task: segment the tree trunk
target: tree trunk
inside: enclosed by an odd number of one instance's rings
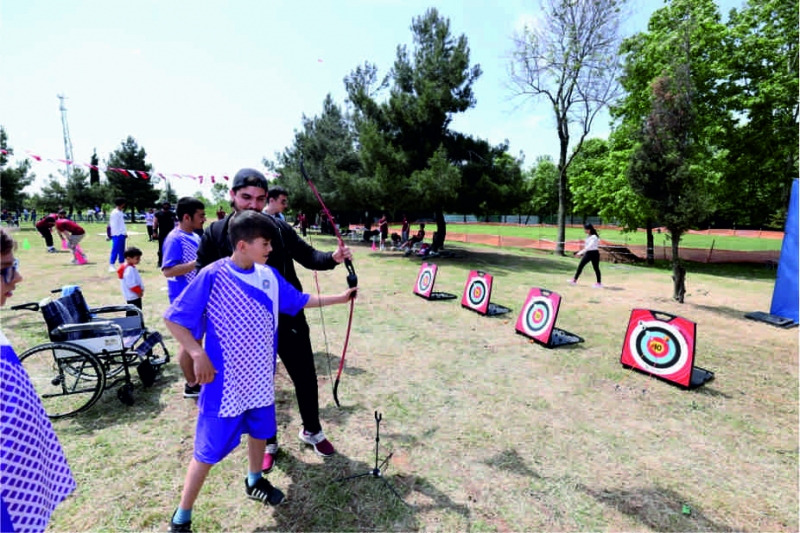
[[[446,236],[446,222],[441,207],[436,210],[435,216],[437,227],[436,233],[434,234],[431,247],[433,252],[437,252],[443,248]]]
[[[554,254],[564,256],[565,244],[565,231],[567,203],[567,186],[566,172],[564,167],[566,163],[566,146],[562,146],[559,164],[559,203],[557,221],[558,228],[557,233],[557,240]]]
[[[654,265],[654,247],[653,224],[653,220],[648,220],[646,224],[646,237],[647,241],[646,248],[646,264],[650,266]]]
[[[685,285],[686,270],[681,264],[679,256],[679,245],[681,234],[677,231],[670,230],[670,235],[672,246],[672,263],[673,271],[672,275],[674,291],[673,295],[673,299],[680,303],[684,303],[684,298],[686,290]]]

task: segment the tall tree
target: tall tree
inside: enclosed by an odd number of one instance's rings
[[[349,99],[355,110],[361,152],[366,174],[374,177],[380,191],[398,208],[404,209],[413,201],[417,210],[433,210],[437,224],[437,238],[434,249],[444,241],[446,234],[444,210],[456,206],[461,182],[461,170],[458,165],[464,162],[466,154],[457,154],[460,138],[449,129],[454,114],[463,112],[476,105],[472,87],[481,73],[480,65],[470,66],[470,52],[466,36],[452,37],[449,19],[443,17],[432,7],[422,16],[414,19],[411,26],[414,48],[412,52],[404,45],[398,46],[394,66],[390,74],[391,84],[388,100],[382,103],[375,101],[376,93],[387,83],[378,83],[377,68],[368,64],[353,71],[345,80]]]
[[[679,255],[679,242],[684,233],[709,213],[710,195],[706,187],[709,182],[703,174],[703,170],[695,163],[704,155],[694,137],[695,114],[689,61],[686,53],[683,63],[679,63],[669,72],[655,80],[652,86],[651,112],[636,137],[637,145],[633,152],[628,173],[628,178],[633,189],[644,198],[668,230],[671,240],[674,289],[673,298],[680,303],[684,302],[685,286],[685,270],[682,266]]]
[[[760,226],[767,224],[772,215],[786,205],[792,180],[798,176],[798,93],[800,89],[800,73],[798,69],[798,0],[749,0],[742,10],[732,10],[720,60],[723,74],[720,92],[727,108],[737,119],[732,127],[723,131],[729,164],[721,193],[720,217],[724,220],[732,220],[739,225]]]
[[[289,193],[291,209],[315,214],[319,209],[319,204],[299,171],[299,157],[303,156],[305,166],[312,180],[329,207],[334,210],[359,210],[380,207],[379,199],[373,195],[361,175],[361,165],[356,149],[352,123],[328,93],[324,100],[321,114],[313,117],[302,116],[302,130],[296,131],[292,145],[276,156],[276,161],[264,160],[264,165],[279,174],[275,182],[286,188]]]
[[[132,136],[128,136],[126,140],[122,142],[119,148],[110,154],[107,164],[106,176],[114,195],[125,197],[134,221],[136,212],[153,205],[159,197],[159,192],[155,189],[148,173],[152,170],[152,166],[146,161],[146,151],[140,147]],[[114,168],[122,170],[109,170]]]
[[[541,0],[541,15],[537,23],[525,27],[522,32],[514,37],[514,48],[509,66],[510,81],[513,93],[518,96],[545,100],[554,114],[559,142],[558,221],[557,254],[563,255],[564,249],[566,217],[568,202],[567,175],[571,161],[579,153],[598,113],[618,97],[618,51],[620,40],[619,26],[626,0]],[[573,130],[577,135],[577,141],[573,139]],[[571,155],[569,149],[574,140]]]
[[[9,156],[13,154],[13,148],[9,147],[7,134],[4,127],[0,126],[0,160],[0,200],[4,209],[22,209],[27,195],[22,192],[24,188],[32,183],[35,177],[35,174],[30,173],[30,160],[26,160],[17,163],[16,167],[8,167]]]

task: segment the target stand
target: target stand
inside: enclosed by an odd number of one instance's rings
[[[688,389],[698,387],[715,378],[713,372],[695,366],[696,324],[684,318],[662,312],[643,309],[632,309],[620,359],[622,365]]]
[[[495,304],[490,302],[493,280],[493,276],[487,273],[480,271],[474,270],[469,273],[464,290],[461,303],[462,307],[472,310],[484,316],[496,316],[508,313],[511,309],[504,306]]]
[[[457,295],[445,292],[433,291],[436,275],[438,271],[437,265],[430,263],[423,262],[419,270],[413,292],[417,295],[427,300],[447,300],[456,299]]]
[[[551,348],[585,342],[584,338],[556,327],[555,326],[561,302],[561,296],[557,293],[545,289],[533,287],[530,291],[517,320],[515,329],[517,333],[530,338],[544,347]]]

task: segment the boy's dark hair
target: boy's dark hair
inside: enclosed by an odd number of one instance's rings
[[[272,217],[253,210],[245,210],[233,215],[230,219],[228,227],[228,233],[230,242],[233,249],[236,249],[237,243],[242,240],[250,244],[255,239],[260,237],[270,241],[274,238],[278,231],[277,225]]]
[[[189,215],[190,219],[199,210],[204,210],[205,208],[204,203],[196,198],[192,197],[182,197],[177,201],[176,213],[179,221],[182,221],[184,215]]]
[[[125,198],[121,197],[118,197],[114,199],[114,205],[118,207],[126,204],[127,203]]]
[[[267,195],[267,199],[276,199],[283,195],[288,197],[288,192],[283,186],[276,185],[269,189]]]
[[[142,250],[136,247],[128,247],[124,252],[124,257],[126,258],[130,258],[141,257],[143,254]]]
[[[5,254],[11,251],[15,248],[15,241],[4,229],[0,229],[0,253]]]
[[[420,223],[420,229],[424,229],[425,227],[425,223]]]

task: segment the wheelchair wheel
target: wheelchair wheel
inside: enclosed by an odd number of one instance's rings
[[[106,379],[102,364],[96,356],[79,346],[67,343],[48,343],[33,348],[20,355],[20,360],[41,400],[47,414],[52,420],[74,415],[84,411],[90,407],[99,399],[105,387]]]

